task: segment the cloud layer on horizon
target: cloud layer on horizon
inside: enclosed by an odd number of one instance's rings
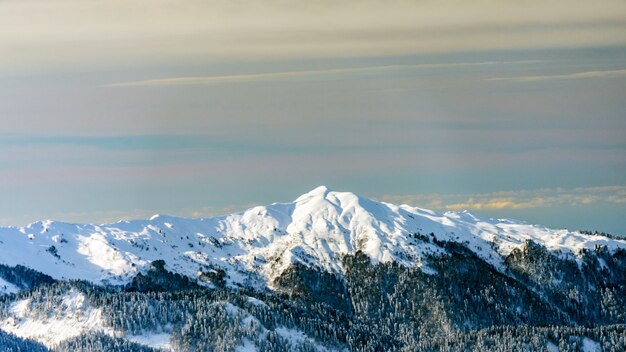
[[[551,188],[470,194],[428,194],[371,196],[371,198],[395,204],[406,204],[438,211],[458,211],[467,210],[479,212],[533,209],[545,209],[559,207],[590,207],[602,203],[620,206],[626,205],[626,186],[621,185],[614,186],[582,187],[569,189],[559,188]],[[122,220],[147,219],[156,213],[195,218],[225,215],[245,210],[261,204],[249,203],[240,205],[218,206],[208,206],[178,208],[144,209],[138,208],[127,210],[109,210],[47,213],[34,219],[33,214],[19,218],[15,217],[7,218],[0,217],[0,226],[8,226],[25,225],[31,222],[48,218],[55,220],[86,223],[111,223]]]
[[[454,211],[469,210],[481,211],[486,210],[551,208],[565,206],[569,207],[586,206],[601,202],[617,204],[626,204],[626,186],[616,185],[615,186],[581,187],[572,189],[554,188],[548,188],[532,190],[523,190],[470,194],[455,194],[441,195],[437,194],[395,195],[377,196],[378,199],[389,202],[406,204],[439,210],[450,210]]]

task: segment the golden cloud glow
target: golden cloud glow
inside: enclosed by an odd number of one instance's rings
[[[605,186],[601,187],[592,187],[569,189],[558,188],[554,189],[523,190],[476,194],[432,195],[383,196],[378,199],[394,203],[401,203],[440,210],[451,210],[455,211],[466,210],[493,210],[543,208],[565,206],[580,206],[603,202],[618,204],[626,204],[626,186]]]

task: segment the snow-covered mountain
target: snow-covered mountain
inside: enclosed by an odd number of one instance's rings
[[[349,193],[319,187],[291,202],[255,207],[241,213],[205,219],[189,219],[157,215],[148,220],[122,221],[114,224],[85,225],[43,221],[24,227],[0,227],[0,350],[75,351],[285,351],[410,351],[477,350],[512,351],[511,346],[523,346],[523,350],[579,351],[584,348],[620,351],[626,349],[626,240],[617,237],[549,229],[517,221],[482,218],[467,212],[438,213],[423,209],[374,201]]]
[[[195,278],[208,271],[225,271],[227,286],[272,287],[272,282],[295,262],[335,274],[343,275],[342,256],[359,251],[367,255],[373,263],[394,261],[404,266],[421,268],[425,273],[434,274],[426,258],[444,254],[445,250],[433,241],[451,241],[463,244],[497,269],[502,271],[504,258],[528,239],[562,256],[576,258],[580,250],[606,246],[610,252],[626,246],[626,241],[564,230],[554,230],[517,221],[482,218],[468,212],[449,212],[442,214],[424,209],[374,201],[346,192],[334,192],[322,186],[300,196],[293,202],[254,207],[241,213],[209,218],[191,219],[157,215],[148,220],[121,221],[113,224],[95,225],[70,224],[52,221],[40,221],[24,227],[0,227],[0,264],[11,266],[22,265],[59,279],[82,279],[96,283],[125,284],[140,272],[147,270],[152,261],[163,259],[168,270]],[[7,285],[6,291],[15,291],[15,287]]]

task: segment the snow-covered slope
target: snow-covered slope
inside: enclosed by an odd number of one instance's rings
[[[2,294],[11,293],[15,293],[19,291],[19,287],[1,278],[0,279],[0,295]]]
[[[503,257],[529,239],[565,255],[576,255],[581,248],[593,249],[597,245],[605,245],[611,250],[626,248],[626,241],[562,230],[553,230],[516,221],[482,218],[467,212],[449,212],[444,214],[405,205],[400,206],[369,200],[347,192],[335,192],[323,187],[319,187],[289,203],[280,203],[255,207],[241,213],[212,218],[190,219],[156,215],[148,220],[123,221],[104,225],[84,225],[47,221],[37,222],[25,227],[0,227],[0,263],[12,266],[19,264],[35,269],[58,279],[85,279],[93,282],[118,284],[125,283],[155,260],[165,259],[167,269],[194,277],[203,272],[219,269],[226,271],[228,285],[271,286],[272,281],[294,262],[342,274],[341,256],[359,251],[368,255],[374,263],[396,261],[406,266],[419,267],[429,273],[426,254],[443,254],[443,248],[433,243],[432,239],[461,242],[497,268],[502,267]]]
[[[105,327],[102,317],[102,310],[88,306],[84,294],[73,290],[64,295],[59,305],[51,307],[45,314],[32,310],[28,299],[19,300],[11,305],[6,319],[0,322],[0,329],[20,337],[34,339],[49,347],[54,346],[63,341],[87,332],[101,332],[115,337],[115,331]]]

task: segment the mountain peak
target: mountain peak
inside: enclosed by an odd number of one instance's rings
[[[296,202],[315,197],[320,198],[318,197],[322,197],[324,198],[329,193],[333,191],[329,189],[329,188],[323,185],[321,185],[308,192],[303,194],[296,199]]]
[[[336,191],[322,185],[298,197],[294,202],[294,204],[299,204],[304,203],[333,205],[341,208],[350,204],[357,205],[364,203],[378,203],[360,196],[354,193],[345,191]]]
[[[328,187],[324,185],[321,185],[317,187],[309,192],[308,193],[318,194],[325,193],[332,191]]]

